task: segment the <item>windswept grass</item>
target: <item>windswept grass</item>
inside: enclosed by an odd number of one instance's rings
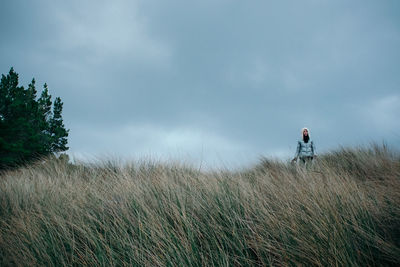
[[[242,266],[252,265],[269,266],[305,265],[326,266],[400,265],[400,156],[386,147],[372,146],[368,148],[342,149],[321,156],[315,165],[307,169],[281,162],[264,159],[253,168],[234,172],[224,171],[201,171],[176,164],[138,163],[121,166],[117,163],[107,162],[91,165],[71,165],[62,161],[52,160],[29,167],[2,174],[0,178],[0,265],[99,265],[103,266],[124,265],[153,266]]]

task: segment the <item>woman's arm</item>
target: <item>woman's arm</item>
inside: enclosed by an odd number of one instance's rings
[[[316,149],[313,141],[311,141],[311,147],[313,156],[316,156]]]

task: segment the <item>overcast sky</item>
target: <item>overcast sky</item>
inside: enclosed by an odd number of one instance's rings
[[[99,157],[175,159],[208,166],[235,166],[256,163],[260,156],[286,160],[293,157],[302,126],[308,126],[319,153],[345,146],[366,145],[371,142],[385,142],[394,147],[400,148],[400,0],[337,0],[267,1],[203,0],[199,1],[177,0],[88,1],[20,0],[5,0],[0,4],[0,72],[6,74],[12,66],[20,76],[20,84],[26,87],[32,78],[36,79],[39,93],[46,81],[53,97],[60,96],[64,104],[63,115],[65,126],[70,129],[69,153],[77,157]]]

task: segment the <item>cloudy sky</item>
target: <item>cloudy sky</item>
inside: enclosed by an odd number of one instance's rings
[[[260,156],[287,160],[293,156],[301,127],[308,126],[319,153],[345,146],[366,145],[371,142],[385,142],[400,149],[400,49],[400,2],[396,0],[331,0],[274,1],[204,0],[199,1],[177,0],[86,1],[22,0],[5,0],[0,5],[0,72],[6,74],[12,66],[20,76],[20,83],[25,86],[35,77],[39,91],[46,81],[53,97],[60,96],[64,103],[63,117],[66,127],[70,129],[69,153],[77,157],[99,157],[176,159],[208,166],[235,166],[256,163]]]

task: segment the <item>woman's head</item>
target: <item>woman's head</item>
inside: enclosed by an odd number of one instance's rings
[[[304,127],[303,129],[302,127],[302,137],[303,141],[307,143],[309,139],[309,132],[308,128]]]

